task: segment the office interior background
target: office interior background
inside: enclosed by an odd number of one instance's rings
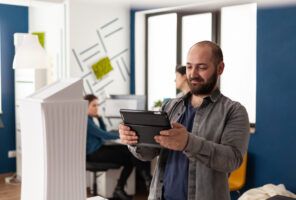
[[[155,101],[176,97],[175,81],[175,64],[186,64],[186,54],[191,45],[200,40],[212,40],[221,45],[225,58],[225,69],[219,83],[222,93],[246,106],[253,127],[248,150],[247,179],[243,191],[270,183],[275,184],[284,184],[289,191],[296,193],[296,161],[295,148],[296,136],[295,111],[296,85],[294,84],[296,45],[296,2],[275,0],[251,1],[216,0],[204,1],[152,1],[132,2],[88,0],[57,0],[31,1],[21,0],[17,1],[1,0],[0,5],[0,65],[1,71],[0,126],[0,174],[21,171],[21,145],[17,121],[18,111],[18,99],[30,94],[36,88],[38,72],[30,72],[31,80],[22,80],[22,76],[11,68],[15,52],[13,33],[25,33],[42,32],[45,36],[45,50],[50,56],[51,66],[41,73],[49,84],[60,79],[71,77],[82,77],[84,85],[84,94],[91,93],[98,95],[102,115],[107,111],[106,100],[110,95],[146,95],[146,109],[152,109]],[[102,59],[107,59],[110,63],[109,68],[98,78],[91,67]],[[116,129],[118,122],[107,119],[108,129]],[[7,155],[15,150],[16,157]]]

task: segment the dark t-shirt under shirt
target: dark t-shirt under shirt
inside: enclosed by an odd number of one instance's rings
[[[188,159],[182,151],[177,151],[169,150],[168,158],[166,164],[164,176],[163,197],[166,200],[183,200],[187,199],[188,181]],[[187,132],[191,132],[193,124],[195,114],[197,109],[192,106],[190,100],[186,103],[186,110],[183,114],[178,121],[180,123],[187,128]]]

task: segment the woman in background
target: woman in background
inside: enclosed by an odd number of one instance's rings
[[[88,101],[88,111],[87,134],[87,146],[86,144],[87,161],[94,162],[105,162],[118,164],[124,167],[118,180],[117,185],[113,193],[113,197],[118,198],[122,200],[129,200],[133,198],[125,193],[124,188],[125,184],[126,185],[128,177],[129,177],[132,171],[134,166],[135,166],[139,169],[140,173],[145,180],[145,184],[150,184],[151,178],[150,172],[146,170],[150,168],[145,167],[148,163],[140,161],[133,157],[125,145],[104,145],[104,141],[110,140],[119,139],[118,133],[112,132],[107,132],[106,127],[101,116],[99,116],[98,110],[98,98],[92,94],[88,94],[83,98]],[[94,121],[93,118],[97,118],[99,123],[99,127]]]
[[[184,95],[190,91],[190,89],[187,81],[186,72],[186,66],[185,66],[178,64],[176,67],[175,74],[176,72],[176,89],[177,89],[180,91],[177,95],[177,97],[180,97]]]

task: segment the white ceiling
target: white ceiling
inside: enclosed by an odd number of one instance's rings
[[[117,6],[139,7],[144,7],[155,8],[177,6],[184,5],[192,3],[207,1],[212,1],[210,0],[0,0],[0,3],[14,4],[23,5],[29,5],[36,2],[41,2],[58,3],[62,3],[66,1],[74,1],[82,3],[103,4]]]
[[[184,5],[193,3],[211,1],[213,0],[72,0],[75,1],[85,2],[96,3],[105,4],[120,5],[124,5],[132,7],[167,7]]]
[[[162,8],[167,7],[165,8],[172,7],[184,7],[188,8],[192,7],[198,7],[202,6],[203,7],[223,5],[236,4],[256,2],[260,6],[287,5],[296,4],[296,0],[0,0],[0,3],[8,4],[21,5],[27,5],[25,6],[31,5],[35,3],[41,2],[54,3],[62,3],[66,1],[73,1],[81,3],[103,4],[115,6],[122,6],[132,8],[145,9]]]
[[[152,8],[173,7],[183,6],[198,5],[221,4],[219,5],[228,4],[233,4],[250,3],[255,2],[260,6],[286,5],[296,4],[296,0],[68,0],[71,1],[77,1],[82,3],[85,2],[97,4],[108,4],[116,6],[123,5],[128,6],[134,8],[134,7],[139,8],[144,7]],[[37,0],[40,1],[64,1],[62,0]]]

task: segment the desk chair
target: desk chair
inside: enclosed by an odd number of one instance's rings
[[[92,191],[93,189],[93,195],[96,196],[97,196],[97,178],[102,174],[97,175],[97,172],[104,172],[110,169],[117,169],[121,167],[120,165],[112,163],[104,163],[90,162],[86,162],[86,170],[92,172],[93,174],[93,186]]]
[[[230,191],[237,191],[237,192],[240,196],[240,192],[239,190],[245,185],[246,179],[247,160],[247,152],[244,156],[243,161],[240,167],[231,173],[228,179],[229,187]]]

